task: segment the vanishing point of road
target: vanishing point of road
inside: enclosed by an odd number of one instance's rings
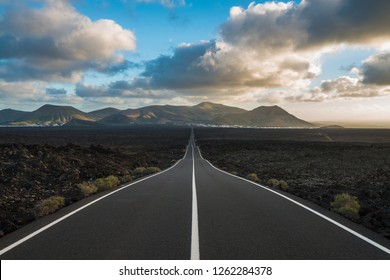
[[[203,158],[197,146],[192,131],[184,158],[167,170],[139,180],[115,190],[90,197],[34,222],[0,239],[0,259],[136,259],[140,260],[155,259],[338,259],[390,259],[390,241],[333,213],[298,198],[266,188],[241,178],[229,174],[214,167]]]

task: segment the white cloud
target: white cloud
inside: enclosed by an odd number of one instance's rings
[[[43,7],[39,8],[17,5],[7,5],[4,15],[0,20],[0,57],[5,62],[0,65],[0,79],[11,81],[22,80],[65,81],[75,82],[81,80],[83,73],[87,70],[106,71],[111,65],[124,62],[123,51],[135,51],[135,35],[131,31],[124,29],[112,20],[104,19],[94,21],[76,11],[68,1],[63,1],[46,0]]]
[[[327,80],[322,82],[321,86],[316,88],[305,94],[292,97],[288,99],[295,101],[301,101],[318,102],[337,99],[350,99],[352,98],[357,99],[379,97],[389,94],[390,88],[375,86],[377,85],[369,85],[362,83],[360,79],[356,78],[352,78],[348,76],[343,76],[333,80]]]
[[[53,94],[54,89],[49,87],[49,84],[42,82],[6,82],[0,81],[0,104],[3,107],[11,107],[23,109],[24,106],[28,109],[33,105],[37,104],[38,107],[45,103],[66,104],[80,104],[83,100],[82,98],[77,96],[73,94],[68,93],[63,90],[57,90],[57,94]],[[51,94],[47,93],[48,88]]]

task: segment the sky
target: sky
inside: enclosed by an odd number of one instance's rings
[[[193,105],[205,101],[251,109],[264,105],[278,105],[295,115],[308,121],[368,124],[372,126],[390,126],[390,6],[389,0],[306,0],[298,1],[186,0],[0,0],[0,110],[8,108],[31,111],[45,104],[70,105],[87,112],[106,107],[115,107],[120,109],[135,108],[151,105]]]

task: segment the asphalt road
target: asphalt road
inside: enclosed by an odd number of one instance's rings
[[[156,175],[135,182],[121,189],[95,196],[60,210],[0,239],[0,259],[184,259],[390,259],[390,241],[337,215],[294,197],[274,192],[245,180],[225,173],[215,168],[203,158],[191,134],[185,157],[173,167]]]

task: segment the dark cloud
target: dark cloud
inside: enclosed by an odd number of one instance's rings
[[[229,20],[221,26],[221,33],[223,40],[234,45],[239,45],[260,52],[270,52],[277,50],[293,49],[298,50],[344,43],[354,43],[363,44],[378,40],[388,40],[390,36],[390,18],[388,14],[390,7],[390,1],[386,0],[306,0],[297,5],[281,3],[252,4],[245,10],[233,7]]]
[[[363,79],[362,78],[363,83],[368,84],[373,84],[385,86],[390,86],[390,53],[385,53],[383,54],[379,54],[371,57],[365,61],[360,70],[360,74],[362,75]]]
[[[100,69],[97,66],[96,68],[98,71],[109,74],[115,74],[126,71],[126,70],[131,69],[137,69],[142,68],[142,64],[138,63],[136,63],[126,60],[125,60],[122,62],[116,63],[109,65],[108,66],[104,68],[104,67]]]
[[[27,58],[31,57],[38,58],[48,58],[65,59],[66,55],[59,50],[53,38],[48,37],[36,38],[22,38],[20,39],[15,36],[11,34],[3,34],[0,38],[0,58],[5,59],[19,58],[22,57]]]
[[[309,45],[340,43],[365,43],[380,39],[390,39],[390,34],[389,30],[390,22],[390,18],[387,13],[390,9],[390,1],[385,0],[307,0],[302,8],[297,10],[297,14],[305,23],[307,27],[308,41],[305,43]]]
[[[237,47],[241,47],[247,50],[258,52],[265,56],[272,54],[276,51],[287,50],[298,45],[301,41],[306,39],[306,34],[303,32],[304,28],[304,22],[297,16],[297,7],[290,3],[284,3],[268,2],[264,4],[252,4],[245,10],[238,7],[233,7],[230,13],[230,17],[221,27],[220,31],[223,41]]]
[[[134,82],[134,87],[151,88],[182,89],[205,86],[216,82],[215,77],[212,73],[207,73],[207,71],[199,65],[201,57],[205,55],[207,51],[215,52],[216,48],[215,41],[197,44],[181,46],[175,49],[172,56],[161,56],[155,60],[147,61],[145,64],[145,69]]]
[[[80,83],[76,84],[75,93],[77,96],[84,97],[93,97],[97,98],[106,96],[110,96],[108,92],[105,88],[101,86],[97,86],[87,85]]]
[[[67,91],[64,89],[50,88],[46,88],[46,93],[50,95],[63,95],[67,94]]]
[[[127,81],[117,81],[113,82],[106,86],[98,86],[88,85],[80,83],[77,84],[75,92],[77,96],[85,98],[93,97],[94,98],[110,97],[131,98],[149,98],[158,99],[170,97],[172,93],[162,92],[158,92],[150,89],[136,88],[132,84]]]

